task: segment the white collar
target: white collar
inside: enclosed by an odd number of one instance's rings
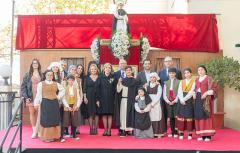
[[[202,82],[204,80],[206,80],[204,79],[208,76],[206,75],[202,76],[199,76],[199,82]]]
[[[157,84],[157,82],[152,83],[151,81],[150,83],[150,87],[152,88],[156,86]]]
[[[145,96],[141,97],[140,96],[140,100],[145,100]]]
[[[169,79],[172,81],[176,80],[175,79],[174,77],[173,79]]]
[[[152,72],[149,70],[144,70],[146,74],[147,73],[148,74]]]
[[[48,84],[52,84],[54,82],[52,81],[45,80],[45,83]]]

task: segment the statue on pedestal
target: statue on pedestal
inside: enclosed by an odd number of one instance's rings
[[[112,33],[116,32],[117,31],[122,31],[129,34],[130,33],[129,29],[128,18],[127,13],[123,8],[126,3],[126,0],[113,0],[113,2],[116,6],[116,10],[114,14],[114,16],[112,28]]]

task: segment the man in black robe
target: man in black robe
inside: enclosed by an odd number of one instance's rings
[[[120,79],[117,86],[117,92],[115,100],[115,117],[114,117],[117,128],[118,127],[122,130],[120,134],[120,136],[132,135],[131,134],[132,128],[134,128],[134,108],[136,92],[137,83],[135,78],[132,75],[132,67],[130,66],[126,66],[126,78]],[[126,114],[126,116],[125,116],[122,114]],[[126,89],[127,87],[127,91]]]

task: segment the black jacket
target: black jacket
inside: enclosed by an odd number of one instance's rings
[[[32,85],[31,76],[29,76],[29,73],[26,73],[23,78],[23,80],[21,86],[21,97],[24,97],[25,99],[29,98],[32,99],[33,97],[32,89]],[[41,76],[40,76],[41,78],[43,77]]]

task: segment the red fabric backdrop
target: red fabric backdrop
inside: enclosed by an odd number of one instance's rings
[[[100,64],[109,63],[116,65],[120,64],[119,63],[119,59],[115,58],[112,53],[110,48],[107,46],[101,46],[100,51]],[[129,66],[130,65],[137,65],[139,69],[140,59],[140,47],[138,46],[132,46],[129,50],[129,56],[126,60]]]
[[[89,48],[90,45],[93,39],[99,34],[102,38],[109,39],[111,35],[112,15],[110,14],[100,14],[96,15],[42,15],[18,16],[18,22],[16,48],[21,50],[30,49],[40,49],[65,48],[63,49],[72,48]],[[216,18],[214,14],[140,14],[129,14],[130,32],[133,38],[138,38],[141,32],[148,37],[151,46],[161,48],[173,50],[190,51],[215,52],[219,52],[219,45],[217,23]]]

